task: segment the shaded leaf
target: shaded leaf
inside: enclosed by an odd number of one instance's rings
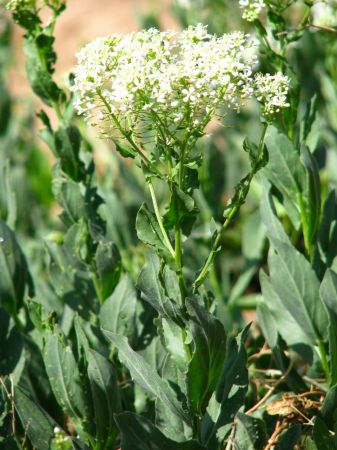
[[[217,385],[220,376],[222,372],[226,353],[226,334],[223,326],[219,320],[202,307],[193,299],[186,299],[186,306],[190,319],[187,325],[193,337],[193,353],[186,376],[188,398],[193,410],[197,413],[203,413],[206,406]]]
[[[166,437],[147,419],[132,413],[127,412],[114,416],[122,435],[121,442],[121,449],[124,450],[201,450],[205,447],[200,446],[196,441],[182,442],[176,442]]]
[[[113,417],[114,413],[119,412],[121,408],[117,377],[114,369],[109,361],[104,357],[90,348],[87,355],[88,361],[88,375],[93,402],[95,415],[96,435],[97,442],[106,447],[113,446],[116,435],[115,426]]]
[[[15,409],[19,417],[23,427],[34,447],[39,450],[45,450],[50,447],[51,441],[54,436],[54,428],[57,424],[41,406],[36,403],[24,389],[19,386],[16,386],[14,391]]]
[[[202,420],[201,435],[201,441],[210,450],[217,448],[217,431],[221,428],[229,424],[228,432],[238,411],[243,405],[248,386],[247,356],[244,343],[248,330],[247,327],[237,338],[228,338],[227,345],[225,365],[219,382],[217,386],[216,391],[211,398],[205,414]]]
[[[17,312],[22,305],[25,292],[27,286],[30,281],[30,278],[25,258],[18,244],[14,234],[0,218],[0,301],[9,314],[17,315]]]

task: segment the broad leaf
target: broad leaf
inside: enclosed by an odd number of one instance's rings
[[[310,348],[312,344],[315,344],[315,340],[305,329],[301,328],[299,324],[288,309],[287,309],[282,301],[282,299],[273,287],[271,280],[262,270],[260,273],[260,280],[261,288],[265,303],[262,307],[262,309],[258,308],[259,316],[264,308],[268,308],[272,318],[272,323],[265,326],[275,326],[275,328],[271,333],[278,331],[287,344],[294,347],[300,354],[305,353],[303,347],[307,346],[310,354]],[[272,348],[276,345],[277,341],[276,336],[272,336],[273,343]]]
[[[16,367],[19,363],[21,359],[23,351],[23,341],[21,336],[15,325],[14,321],[10,317],[3,308],[0,307],[0,376],[9,375],[14,371]]]
[[[160,316],[171,318],[176,321],[180,319],[181,313],[177,304],[172,302],[166,295],[165,290],[160,277],[160,265],[159,258],[153,254],[148,254],[147,258],[147,262],[140,274],[138,279],[137,286],[144,295],[145,300],[160,314]]]
[[[177,415],[183,419],[186,423],[190,424],[190,419],[187,413],[184,411],[175,394],[166,381],[161,378],[145,361],[140,355],[133,351],[125,337],[117,335],[103,329],[104,333],[111,343],[117,348],[120,360],[128,369],[134,381],[156,398],[158,398],[169,407]]]
[[[110,362],[100,354],[93,350],[89,350],[87,355],[88,361],[88,375],[93,402],[95,415],[96,435],[97,442],[105,445],[106,447],[113,446],[116,435],[113,414],[120,411],[120,399],[116,373]]]
[[[202,443],[207,446],[207,450],[212,450],[218,446],[217,432],[221,428],[225,428],[225,433],[230,431],[230,427],[239,409],[244,405],[244,401],[248,386],[247,356],[244,343],[248,330],[247,328],[236,338],[230,338],[227,342],[226,359],[224,368],[219,382],[215,392],[211,398],[205,414],[202,420],[201,435]]]
[[[238,413],[237,416],[236,428],[234,442],[234,448],[237,450],[263,450],[267,441],[266,436],[265,424],[261,419],[255,418],[242,413]]]
[[[46,67],[45,62],[48,58],[51,64],[55,62],[55,54],[52,49],[54,38],[41,33],[41,34],[36,37],[30,36],[24,40],[24,50],[26,58],[26,70],[30,84],[36,95],[38,95],[43,102],[50,106],[54,102],[58,102],[62,93],[51,77],[51,67]]]
[[[143,242],[151,246],[164,257],[168,261],[172,260],[172,256],[169,252],[165,243],[164,237],[157,220],[154,214],[150,211],[144,202],[137,214],[136,223],[137,237]]]
[[[101,301],[105,301],[109,295],[111,295],[119,280],[121,268],[121,263],[119,251],[114,243],[110,241],[106,242],[102,241],[98,244],[95,256],[95,263],[98,276],[99,286],[100,291]]]
[[[330,357],[330,366],[331,384],[334,385],[337,383],[337,274],[328,268],[325,274],[322,282],[320,288],[320,297],[325,305],[328,311],[329,319],[329,335]]]
[[[89,419],[89,412],[87,399],[88,397],[83,387],[80,373],[74,356],[70,347],[65,345],[62,341],[62,337],[55,331],[48,331],[45,336],[45,344],[43,353],[43,357],[47,373],[55,398],[66,414],[68,414],[75,423],[79,423],[85,426]]]
[[[30,279],[25,258],[17,242],[14,234],[1,219],[0,221],[0,302],[9,314],[14,314],[15,316],[22,305],[25,291]]]
[[[269,157],[269,163],[263,170],[264,174],[271,183],[275,186],[282,196],[283,202],[288,214],[297,229],[300,223],[300,207],[297,201],[297,196],[300,191],[305,175],[305,170],[301,163],[299,153],[295,148],[287,136],[280,133],[275,127],[269,126],[265,141],[268,149]]]
[[[137,295],[131,280],[128,275],[124,275],[116,287],[113,293],[109,296],[101,307],[99,317],[101,326],[105,329],[114,333],[126,336],[132,336],[134,332],[135,310],[136,312]]]
[[[182,442],[193,438],[193,429],[188,425],[160,400],[156,400],[155,407],[155,424],[157,428],[169,438],[172,437],[175,441]],[[178,396],[182,399],[182,394],[185,395],[186,391],[185,374],[178,369],[174,361],[170,357],[166,356],[165,361],[161,369],[161,374],[164,379],[167,380],[171,387],[176,391]]]
[[[324,205],[322,218],[318,234],[318,244],[317,249],[319,256],[325,267],[331,267],[333,260],[337,254],[337,203],[336,190],[331,190],[328,195]]]
[[[205,449],[195,441],[183,442],[176,442],[173,440],[166,437],[147,419],[141,416],[127,412],[115,416],[116,422],[121,432],[121,449],[124,450],[201,450]]]
[[[283,305],[313,344],[319,338],[325,337],[327,332],[326,326],[327,322],[327,316],[326,311],[319,297],[319,283],[315,274],[306,258],[292,246],[283,243],[275,239],[272,242],[275,250],[271,249],[268,260],[270,272],[270,279],[273,289]]]
[[[223,368],[226,352],[226,334],[223,326],[219,320],[209,313],[193,299],[186,299],[186,306],[190,319],[187,325],[193,337],[193,355],[188,367],[186,383],[187,383],[188,398],[192,408],[197,413],[203,413],[208,402],[216,387]]]
[[[38,450],[44,450],[50,447],[51,441],[54,436],[54,428],[57,424],[41,406],[36,403],[24,389],[16,385],[14,393],[14,401],[15,409],[19,417],[26,434],[33,445]]]

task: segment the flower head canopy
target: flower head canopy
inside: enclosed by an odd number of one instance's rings
[[[254,95],[254,83],[253,68],[257,61],[254,44],[243,32],[235,32],[218,37],[208,34],[206,26],[198,25],[188,28],[180,33],[172,31],[163,32],[153,29],[123,36],[114,34],[106,38],[98,39],[84,47],[78,54],[78,64],[76,68],[74,90],[77,94],[75,106],[77,111],[105,129],[112,126],[113,132],[123,136],[127,133],[147,129],[152,133],[164,135],[166,140],[181,130],[202,132],[209,121],[217,114],[225,108],[239,109],[244,100]]]

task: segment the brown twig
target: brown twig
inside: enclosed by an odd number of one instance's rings
[[[270,437],[267,444],[264,449],[265,450],[270,450],[277,442],[278,438],[282,431],[286,429],[288,425],[286,421],[282,422],[283,421],[278,420],[274,431]]]
[[[246,414],[250,414],[257,410],[272,394],[275,390],[286,378],[289,374],[292,369],[293,365],[293,362],[291,361],[286,371],[285,372],[275,384],[274,386],[270,387],[270,388],[266,394],[259,401],[259,402],[254,405],[251,409],[246,412]]]
[[[306,26],[293,29],[286,30],[281,32],[277,33],[278,36],[286,35],[290,33],[300,32],[301,31],[312,28],[333,33],[337,33],[337,29],[325,26],[318,25],[312,24],[307,24]]]

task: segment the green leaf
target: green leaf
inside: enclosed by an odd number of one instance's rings
[[[22,356],[23,348],[23,341],[20,334],[17,329],[14,322],[4,309],[0,307],[0,376],[9,375],[14,371],[16,367],[19,363]]]
[[[172,257],[167,248],[164,240],[162,232],[160,228],[157,220],[154,214],[150,211],[145,203],[143,203],[137,214],[136,223],[137,237],[143,242],[151,246],[168,261],[172,261]]]
[[[337,195],[336,190],[331,190],[328,195],[324,204],[323,213],[320,226],[318,233],[318,244],[317,249],[319,256],[325,267],[331,267],[333,260],[337,254]]]
[[[31,282],[25,258],[17,242],[14,234],[0,218],[0,302],[10,315],[16,315],[22,305],[27,285]]]
[[[300,155],[286,135],[282,134],[275,127],[269,126],[265,140],[269,155],[269,163],[263,170],[264,174],[274,187],[275,186],[282,196],[283,203],[291,220],[297,229],[300,224],[300,207],[297,200],[298,193],[301,192],[301,188],[305,175],[305,170],[300,160]]]
[[[114,291],[105,301],[100,310],[99,319],[100,317],[100,323],[103,328],[113,333],[131,337],[134,333],[137,296],[135,289],[129,276],[128,275],[124,275],[119,282]]]
[[[330,360],[330,365],[331,385],[335,385],[337,382],[337,274],[332,271],[333,270],[328,269],[325,274],[321,284],[319,293],[321,299],[325,305],[328,311],[329,319],[329,338]]]
[[[52,190],[55,197],[58,202],[64,210],[61,216],[66,225],[69,226],[82,218],[86,218],[88,217],[85,200],[83,197],[81,190],[81,184],[74,181],[69,178],[60,170],[60,166],[56,165],[53,170]]]
[[[116,149],[124,158],[132,158],[134,159],[138,154],[131,146],[121,141],[114,141]]]
[[[211,398],[205,414],[202,420],[201,435],[201,442],[206,445],[208,450],[212,450],[218,446],[217,432],[221,428],[227,425],[230,427],[239,409],[244,405],[244,401],[248,387],[247,357],[244,342],[248,331],[247,327],[237,338],[228,338],[227,345],[225,365],[219,382],[217,386],[216,391]]]
[[[321,418],[317,416],[315,419],[315,423],[313,429],[313,439],[318,449],[331,450],[336,450],[337,446],[334,440],[334,437],[330,435],[330,433],[327,426],[326,425]]]
[[[119,252],[117,246],[113,242],[109,241],[108,242],[100,241],[97,247],[95,258],[95,262],[96,268],[98,275],[99,284],[101,296],[101,300],[105,301],[114,290],[118,282],[120,277],[121,267],[121,261]]]
[[[35,94],[40,97],[41,100],[49,106],[51,106],[53,102],[58,102],[62,94],[62,92],[52,79],[51,74],[52,69],[51,67],[55,60],[55,55],[52,49],[54,38],[45,34],[41,34],[36,37],[30,36],[24,40],[24,50],[26,58],[26,70],[29,82]]]
[[[317,94],[314,94],[312,98],[308,101],[303,120],[301,121],[300,130],[300,142],[305,142],[309,135],[316,117],[317,107]]]
[[[257,315],[257,319],[263,335],[265,338],[270,348],[274,348],[277,344],[278,340],[278,336],[277,323],[274,318],[270,310],[270,300],[268,297],[268,305],[264,302],[259,304],[256,311]],[[260,278],[260,282],[262,286],[262,284]]]
[[[315,274],[306,258],[293,247],[274,239],[272,242],[275,249],[270,251],[268,260],[270,271],[270,278],[273,289],[286,309],[292,316],[302,330],[313,344],[320,337],[325,337],[327,333],[327,313],[322,303],[319,298],[319,283]]]
[[[161,320],[162,334],[164,339],[164,343],[165,347],[170,354],[176,365],[178,369],[184,372],[186,370],[188,359],[186,352],[184,341],[184,330],[174,322],[168,319],[162,318]]]
[[[95,351],[90,349],[87,354],[88,362],[88,374],[93,402],[95,415],[96,435],[97,443],[99,443],[107,448],[113,446],[116,435],[115,425],[113,417],[114,413],[119,412],[121,408],[117,376],[114,369],[109,361],[104,357]]]
[[[159,258],[153,253],[147,255],[147,262],[140,274],[137,282],[137,286],[144,295],[147,302],[158,312],[160,316],[170,318],[175,321],[179,321],[182,315],[181,311],[179,310],[179,306],[169,299],[166,295],[165,290],[162,284],[160,275],[160,265]]]
[[[209,313],[194,300],[190,299],[186,299],[186,306],[190,319],[187,325],[193,337],[193,341],[194,345],[192,358],[189,364],[186,378],[188,398],[192,408],[196,413],[203,413],[208,402],[216,387],[223,368],[226,352],[226,334],[223,326],[219,320]]]
[[[173,437],[175,441],[182,442],[193,438],[193,429],[185,423],[182,419],[172,412],[164,403],[157,399],[155,405],[155,424],[158,429],[168,437]],[[173,359],[165,355],[165,361],[161,368],[161,376],[172,386],[173,386],[177,393],[183,393],[185,396],[186,390],[185,375],[182,371],[178,369]]]
[[[185,236],[189,236],[196,219],[198,211],[193,198],[189,195],[185,193],[175,185],[173,185],[173,191],[168,210],[164,216],[164,224],[165,228],[169,230],[174,228],[175,226],[179,226],[182,230]]]
[[[301,436],[302,428],[300,424],[296,424],[288,428],[284,434],[282,434],[280,441],[276,446],[276,450],[287,450],[292,449],[296,446],[295,445],[299,443]]]
[[[81,180],[84,176],[84,166],[79,157],[81,142],[81,135],[77,127],[71,125],[69,126],[62,126],[54,133],[54,143],[53,147],[57,157],[59,158],[62,170],[71,178],[76,181]]]
[[[283,297],[280,296],[274,288],[272,282],[271,278],[266,275],[262,270],[260,273],[260,283],[262,292],[265,302],[263,308],[267,308],[272,318],[272,322],[266,326],[271,327],[275,327],[271,333],[278,331],[287,344],[287,345],[291,346],[301,354],[304,353],[304,346],[307,346],[310,354],[311,345],[315,344],[315,339],[308,331],[301,326],[283,302]],[[277,332],[272,338],[273,343],[272,348],[277,345]],[[259,308],[259,316],[261,313],[261,309]]]
[[[239,412],[237,416],[235,437],[234,440],[234,448],[237,450],[263,450],[267,441],[266,436],[265,424],[261,419],[255,418]]]
[[[128,412],[114,416],[121,433],[121,448],[124,450],[202,450],[205,448],[195,441],[183,442],[176,442],[166,437],[147,419],[138,415]]]
[[[333,385],[327,393],[320,410],[320,414],[324,421],[330,429],[334,429],[333,428],[336,422],[337,412],[337,385]]]
[[[256,173],[266,165],[268,161],[269,157],[266,146],[263,148],[263,152],[261,157],[259,154],[259,146],[252,142],[247,138],[246,138],[243,143],[243,149],[248,153],[250,161],[251,166],[254,171],[254,173]]]
[[[89,410],[87,400],[88,396],[83,387],[80,372],[73,354],[71,348],[65,345],[61,336],[57,334],[57,331],[48,331],[45,336],[45,343],[43,353],[43,357],[46,370],[52,390],[58,403],[67,415],[77,424],[85,426],[89,420]]]
[[[23,388],[19,386],[16,386],[14,392],[14,401],[15,409],[19,417],[26,434],[34,447],[38,450],[45,450],[50,447],[51,441],[54,436],[54,428],[57,424],[41,406],[37,404]]]
[[[11,112],[11,105],[12,107],[11,97],[3,79],[3,78],[0,74],[0,136],[5,134],[8,128],[9,122],[10,124]]]
[[[145,361],[141,356],[132,350],[128,343],[127,338],[112,333],[103,329],[104,333],[110,342],[117,348],[120,360],[128,369],[134,381],[156,398],[158,398],[166,405],[171,408],[171,410],[188,424],[190,423],[190,419],[187,413],[183,409],[176,397],[175,393],[165,380],[162,379]]]
[[[265,179],[263,179],[262,188],[263,186],[263,191],[260,205],[260,209],[262,221],[267,233],[267,235],[272,243],[275,239],[289,245],[291,244],[290,240],[277,216],[275,206],[270,192],[271,186],[269,182]]]
[[[321,207],[321,192],[319,170],[316,161],[310,152],[307,147],[303,147],[301,153],[301,160],[306,170],[305,175],[305,180],[302,195],[301,193],[302,212],[303,232],[308,246],[313,246],[315,242],[320,219]]]

